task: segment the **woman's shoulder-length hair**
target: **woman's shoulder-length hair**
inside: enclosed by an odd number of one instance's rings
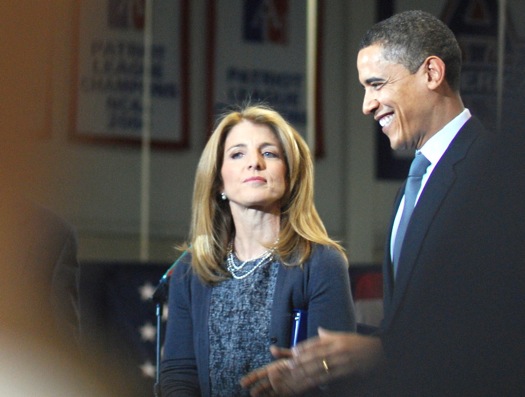
[[[192,253],[192,268],[203,282],[213,284],[231,277],[224,267],[228,244],[235,234],[229,203],[222,199],[220,190],[222,183],[220,172],[222,165],[226,137],[233,127],[243,121],[249,121],[256,124],[268,126],[278,139],[283,149],[286,165],[286,187],[281,206],[281,215],[279,240],[274,252],[286,266],[300,266],[310,257],[314,243],[332,246],[346,258],[344,251],[341,245],[329,237],[322,221],[319,216],[314,203],[314,165],[309,148],[302,136],[276,111],[265,105],[258,104],[245,106],[227,113],[220,118],[204,149],[197,167],[194,186],[189,244],[182,245],[181,249],[189,249]]]

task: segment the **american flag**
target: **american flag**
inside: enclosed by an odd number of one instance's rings
[[[87,358],[108,382],[122,382],[121,390],[126,390],[126,397],[142,397],[153,396],[156,376],[156,348],[157,326],[156,307],[151,298],[160,280],[169,266],[156,264],[90,263],[81,265],[81,326],[82,342]],[[164,307],[161,333],[163,333],[168,310]]]

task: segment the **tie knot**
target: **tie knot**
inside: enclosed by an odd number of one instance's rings
[[[425,174],[426,170],[431,163],[430,162],[423,154],[419,153],[415,155],[415,157],[411,164],[408,177],[420,177]]]

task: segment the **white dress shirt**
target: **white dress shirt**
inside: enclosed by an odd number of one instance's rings
[[[416,204],[431,174],[450,144],[464,124],[470,119],[471,115],[470,111],[465,108],[460,114],[453,119],[439,131],[427,141],[419,151],[432,163],[427,169],[425,174],[423,175],[420,189],[416,198]],[[390,243],[390,252],[391,260],[393,260],[393,248],[398,226],[401,218],[404,205],[404,195],[399,206],[394,220]]]

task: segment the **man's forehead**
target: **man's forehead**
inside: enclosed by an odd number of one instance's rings
[[[374,68],[380,66],[385,63],[385,59],[382,54],[382,47],[370,46],[364,48],[359,51],[357,58],[357,66],[358,70],[363,69],[369,69]]]
[[[359,51],[357,58],[357,68],[360,75],[362,74],[367,75],[363,78],[369,78],[371,73],[373,74],[377,72],[377,71],[385,61],[381,54],[380,49],[371,47],[365,47]]]

